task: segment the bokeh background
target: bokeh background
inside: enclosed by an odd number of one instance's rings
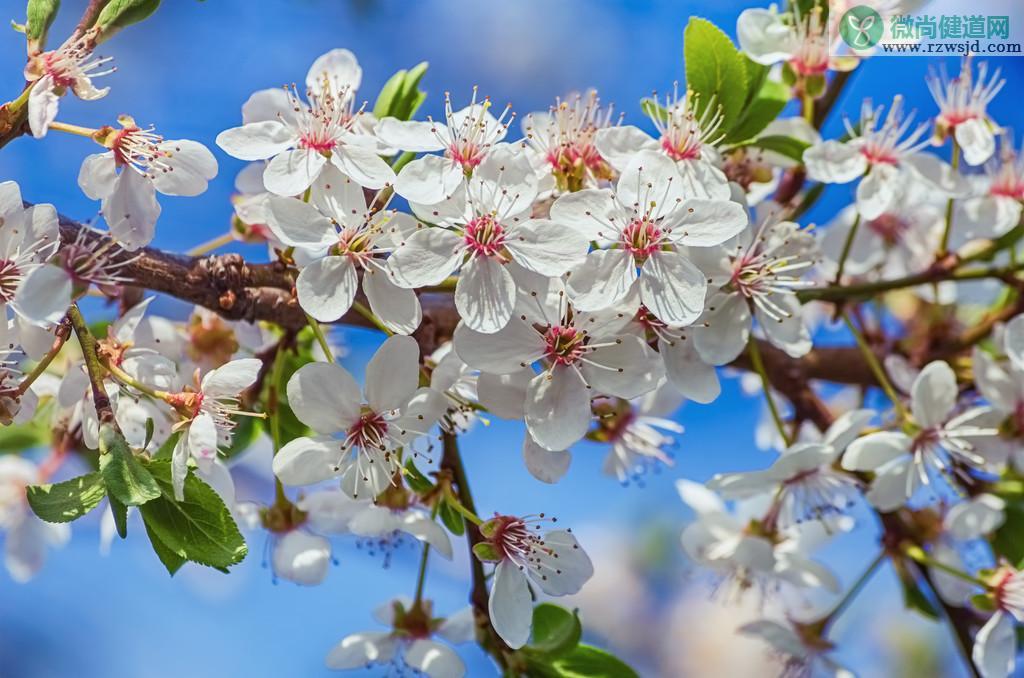
[[[736,18],[750,3],[732,0],[662,1],[524,0],[503,3],[466,0],[167,0],[153,18],[124,32],[101,50],[117,59],[118,72],[101,83],[113,87],[106,99],[87,104],[68,97],[62,102],[61,120],[97,127],[126,112],[170,138],[195,138],[216,151],[221,171],[204,195],[191,199],[160,197],[163,210],[154,246],[182,251],[227,230],[234,177],[243,164],[221,153],[213,141],[219,131],[240,124],[240,107],[252,90],[301,81],[314,58],[335,46],[354,50],[365,72],[360,96],[371,101],[391,73],[427,59],[425,114],[441,115],[445,89],[460,103],[476,84],[498,104],[510,101],[519,115],[548,108],[554,97],[594,87],[635,125],[648,126],[638,109],[638,100],[683,78],[682,32],[689,15],[705,16],[734,36]],[[150,550],[139,524],[105,556],[100,554],[96,515],[76,524],[71,544],[53,554],[36,580],[18,586],[0,569],[0,678],[117,678],[329,675],[322,662],[330,647],[348,633],[376,627],[370,610],[393,595],[413,592],[417,552],[410,546],[398,550],[389,562],[338,539],[337,560],[324,585],[311,589],[274,581],[265,563],[265,537],[251,533],[249,558],[228,576],[189,565],[171,580]],[[739,378],[726,377],[722,396],[713,406],[685,405],[676,416],[687,429],[674,451],[675,465],[625,488],[599,472],[604,450],[588,442],[577,446],[569,475],[554,487],[530,478],[520,458],[521,428],[500,422],[473,430],[462,446],[481,512],[549,512],[576,530],[595,561],[596,576],[578,599],[589,640],[610,647],[648,676],[744,676],[771,673],[763,645],[734,636],[735,627],[757,613],[755,601],[730,605],[682,557],[677,534],[690,516],[673,489],[676,477],[704,480],[716,472],[761,468],[774,458],[754,443],[763,418],[761,400],[744,394]],[[839,659],[865,676],[964,675],[946,629],[902,608],[900,591],[891,570],[884,568],[834,628]],[[89,221],[99,210],[76,186],[81,158],[95,150],[87,140],[52,132],[43,142],[22,137],[0,152],[0,180],[15,179],[27,200],[54,203],[66,215]],[[863,96],[887,103],[898,92],[926,118],[935,112],[923,79],[937,58],[872,58],[859,70],[838,106],[854,115]],[[853,581],[878,551],[869,520],[867,526],[837,540],[821,552],[845,586]],[[441,614],[465,605],[467,563],[462,543],[452,564],[433,558],[426,589]],[[22,37],[0,26],[0,97],[9,98],[20,90],[25,48]],[[266,444],[239,461],[238,478],[240,499],[268,500]],[[1005,58],[999,63],[1010,82],[990,111],[998,122],[1011,126],[1020,121],[1019,95],[1024,59]],[[354,329],[333,336],[348,348],[343,363],[359,375],[380,337]],[[66,0],[52,34],[56,41],[69,32],[87,1]],[[839,186],[807,218],[824,224],[850,190]],[[480,650],[466,646],[462,651],[472,677],[494,674]],[[0,20],[23,19],[24,0],[1,0]],[[163,299],[150,309],[184,318],[190,309]],[[235,250],[261,257],[260,247],[236,246]],[[825,133],[841,129],[834,115]],[[92,305],[93,318],[108,311]]]

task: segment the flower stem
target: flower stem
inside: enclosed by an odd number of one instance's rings
[[[50,349],[35,366],[32,370],[19,385],[17,391],[18,395],[23,395],[40,376],[45,372],[62,349],[70,335],[71,329],[70,321],[65,317],[58,326],[55,335],[55,339]]]
[[[393,335],[393,332],[385,326],[369,308],[357,300],[352,302],[352,309],[378,329],[388,336]]]
[[[306,318],[309,325],[328,362],[334,363],[334,357],[320,323],[306,312]]]
[[[875,557],[864,571],[858,578],[849,588],[844,596],[833,608],[828,614],[823,621],[823,625],[827,627],[837,619],[853,601],[873,575],[881,564],[887,559],[887,553],[883,550]]]
[[[987,590],[991,588],[988,582],[942,562],[934,558],[919,546],[912,544],[903,546],[902,550],[905,555],[915,561],[930,568],[942,571],[949,575],[978,586]]]
[[[168,392],[156,389],[140,382],[118,366],[108,361],[103,361],[101,364],[108,373],[121,383],[155,399],[161,400],[165,400],[168,395]]]
[[[68,310],[68,317],[79,340],[91,386],[94,404],[98,418],[101,423],[113,425],[115,429],[119,430],[110,401],[104,386],[104,380],[105,372],[98,356],[95,339],[92,335],[85,320],[76,303],[72,303]]]
[[[285,348],[285,342],[281,340],[278,344],[271,370],[270,381],[268,388],[267,405],[272,443],[272,451],[275,457],[281,447],[281,434],[279,396],[278,390],[280,381],[283,374]],[[284,506],[290,504],[281,481],[275,476],[275,505]]]
[[[908,414],[902,400],[898,395],[872,349],[868,344],[866,339],[854,324],[846,311],[842,311],[841,317],[855,340],[870,369],[888,398],[892,403],[901,421],[907,421]]]
[[[49,123],[49,129],[67,133],[92,139],[99,130],[82,126],[56,121]]]
[[[190,256],[202,256],[234,241],[234,236],[232,231],[223,234],[198,245],[185,253]]]
[[[413,608],[417,607],[421,604],[424,589],[430,546],[429,542],[423,542],[423,550],[418,571]],[[439,504],[435,504],[431,512],[431,520],[436,519]]]
[[[771,393],[771,383],[764,365],[763,359],[756,339],[752,335],[748,343],[748,352],[750,356],[752,365],[760,377],[766,402],[776,427],[783,441],[784,445],[788,447],[791,442],[783,420]]]
[[[955,199],[950,197],[947,202],[945,216],[945,225],[940,244],[938,254],[939,258],[944,257],[948,252],[948,246],[952,228],[954,205]],[[960,152],[960,148],[955,138],[952,138],[952,153],[951,164],[954,174],[958,174],[959,170]]]
[[[850,253],[854,239],[860,223],[861,217],[858,212],[850,228],[844,243],[838,262],[834,285],[838,286],[841,284],[843,274],[846,262]]]

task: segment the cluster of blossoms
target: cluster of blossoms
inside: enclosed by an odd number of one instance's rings
[[[243,541],[225,560],[166,530],[147,502],[213,511],[227,541],[243,527],[262,536],[274,577],[309,586],[324,582],[344,537],[390,560],[406,546],[423,550],[415,598],[389,600],[374,615],[388,629],[347,635],[326,657],[331,669],[387,664],[442,678],[466,673],[453,644],[476,640],[511,675],[530,675],[544,645],[535,600],[578,594],[596,570],[575,534],[544,514],[478,516],[457,439],[491,417],[524,422],[520,445],[526,470],[541,483],[557,483],[569,475],[573,447],[585,440],[608,448],[602,471],[623,484],[640,484],[648,471],[671,466],[683,429],[672,417],[687,399],[704,407],[720,398],[725,365],[756,374],[775,457],[764,469],[675,482],[694,518],[681,532],[681,550],[738,595],[782,600],[783,615],[747,623],[738,632],[762,638],[794,669],[849,676],[830,656],[829,628],[860,586],[845,588],[817,553],[855,528],[854,514],[877,513],[882,532],[867,576],[886,561],[926,603],[952,609],[958,635],[975,634],[971,663],[984,678],[1010,675],[1016,662],[1016,621],[1024,621],[1024,575],[995,535],[1008,533],[1024,467],[1024,318],[1016,250],[1024,201],[1024,166],[988,108],[1005,84],[997,69],[965,59],[956,78],[937,70],[927,82],[938,110],[933,120],[917,119],[900,97],[883,107],[866,100],[840,140],[822,138],[813,107],[861,57],[830,55],[827,38],[838,18],[817,5],[810,12],[747,9],[736,26],[741,49],[725,54],[762,89],[780,89],[803,106],[800,116],[751,120],[727,105],[728,92],[691,87],[645,101],[650,133],[615,116],[592,91],[523,118],[472,91],[464,108],[446,92],[442,119],[415,120],[422,71],[397,74],[371,110],[359,97],[363,73],[353,53],[337,48],[316,59],[299,86],[257,91],[242,106],[242,124],[217,135],[219,150],[249,164],[239,176],[231,238],[265,244],[271,262],[244,266],[229,257],[191,261],[188,275],[220,270],[215,304],[206,292],[183,323],[146,312],[155,304],[131,290],[179,291],[147,266],[176,264],[150,251],[161,209],[155,195],[197,196],[219,170],[214,153],[196,141],[168,139],[122,115],[116,126],[88,129],[58,121],[59,101],[68,91],[87,101],[108,94],[92,82],[114,70],[92,51],[105,35],[101,20],[55,49],[30,53],[21,133],[72,132],[104,147],[83,161],[78,185],[100,205],[105,231],[63,220],[52,205],[28,205],[13,181],[0,182],[0,297],[4,352],[0,359],[0,422],[16,428],[43,420],[49,452],[39,464],[17,455],[0,458],[0,517],[8,572],[21,582],[39,571],[47,548],[67,541],[71,521],[108,499],[104,531],[126,535],[127,507],[137,507],[161,560],[172,573],[186,560],[223,569],[245,556]],[[453,559],[453,539],[465,535],[473,563],[472,606],[441,619],[423,589],[429,551]],[[358,377],[341,365],[321,323],[368,325],[387,335]],[[273,452],[262,470],[276,487],[270,503],[238,498],[234,483],[244,450],[261,446]],[[49,481],[75,464],[96,463],[71,492],[78,502],[54,512]],[[832,190],[849,198],[824,228],[800,222],[828,184],[852,185]],[[117,300],[121,311],[108,326],[89,328],[78,307],[87,294]],[[131,471],[136,489],[119,486],[116,463]],[[814,591],[822,591],[829,607],[807,611]],[[849,346],[814,347],[838,334]],[[1004,283],[971,289],[961,283],[981,279]],[[851,396],[820,382],[860,387]]]

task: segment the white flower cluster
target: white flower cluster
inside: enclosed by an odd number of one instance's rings
[[[70,238],[52,205],[26,206],[15,182],[0,183],[0,306],[7,352],[0,366],[0,420],[10,425],[44,417],[63,441],[40,467],[21,457],[0,458],[0,518],[11,576],[24,581],[41,567],[46,545],[67,541],[67,527],[43,522],[27,507],[26,487],[46,482],[73,448],[99,449],[107,409],[129,445],[147,458],[166,446],[174,498],[183,501],[190,473],[214,487],[243,526],[267,530],[274,576],[308,586],[324,581],[332,560],[332,538],[346,534],[386,558],[407,538],[452,559],[452,523],[466,526],[488,603],[437,619],[419,584],[416,598],[390,600],[375,615],[389,630],[348,635],[326,658],[331,669],[392,662],[435,677],[464,675],[462,659],[446,644],[478,639],[511,654],[531,643],[535,596],[575,595],[594,574],[594,566],[570,529],[555,529],[545,514],[476,516],[453,441],[488,416],[524,422],[523,464],[540,482],[555,483],[568,474],[572,447],[584,439],[608,446],[603,471],[625,484],[670,463],[682,427],[670,417],[685,399],[708,405],[720,396],[719,367],[733,365],[758,374],[779,453],[765,469],[676,482],[695,518],[681,534],[688,557],[733,583],[735,592],[805,599],[807,591],[841,592],[840,581],[815,555],[821,545],[854,529],[854,507],[867,507],[881,519],[878,564],[889,559],[929,603],[965,610],[976,638],[971,661],[985,678],[1013,672],[1017,621],[1024,621],[1024,577],[990,539],[1008,520],[1003,489],[1024,474],[1024,327],[1015,247],[1024,203],[1024,166],[986,109],[1004,85],[999,73],[966,59],[958,77],[936,74],[927,82],[939,109],[935,121],[915,121],[898,96],[887,108],[866,102],[841,139],[822,139],[810,107],[827,73],[857,67],[857,58],[829,56],[824,16],[772,9],[743,11],[736,33],[750,64],[779,67],[782,80],[766,80],[804,101],[804,117],[776,119],[753,139],[730,142],[724,106],[691,90],[646,102],[654,135],[616,119],[592,92],[527,116],[518,135],[511,106],[498,112],[474,90],[463,108],[445,94],[443,121],[375,117],[358,98],[363,72],[351,51],[335,48],[312,63],[303,88],[261,89],[244,102],[241,125],[216,137],[221,151],[252,164],[239,177],[235,232],[266,243],[292,297],[280,304],[307,318],[318,345],[281,377],[299,330],[223,318],[199,307],[184,324],[145,314],[153,298],[132,304],[79,355],[63,353],[72,303],[92,290],[124,301],[129,269],[145,258],[161,210],[155,194],[190,196],[203,192],[219,168],[212,153],[196,141],[166,139],[124,116],[115,127],[86,130],[57,121],[59,97],[102,98],[92,79],[110,72],[90,33],[30,58],[26,124],[37,139],[54,130],[83,134],[105,148],[84,160],[78,182],[87,196],[100,202],[107,233],[81,228]],[[796,668],[849,676],[829,655],[828,629],[848,598],[808,617],[804,603],[740,629],[764,639]],[[270,418],[276,500],[268,506],[237,500],[226,457],[248,415]],[[363,384],[337,361],[319,323],[371,324],[388,336],[365,367]],[[817,387],[845,365],[825,365],[813,342],[834,329],[825,315],[833,313],[854,345],[834,354],[859,365],[857,397]],[[821,232],[798,222],[814,201],[804,183],[855,184],[850,204]],[[425,300],[449,295],[452,326],[439,332]],[[969,290],[959,282],[998,279],[1004,287]],[[281,403],[294,415],[293,436],[281,432]],[[928,150],[952,139],[951,163]],[[899,342],[891,327],[926,328]],[[909,299],[886,307],[882,295],[898,290]],[[989,310],[969,317],[959,311],[970,302]],[[779,138],[800,147],[796,156],[779,151]]]

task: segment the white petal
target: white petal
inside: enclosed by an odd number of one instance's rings
[[[385,117],[380,120],[376,127],[376,134],[386,145],[405,151],[418,152],[428,152],[440,150],[445,146],[440,139],[447,135],[447,128],[443,125],[434,122],[418,121],[404,121],[391,117]]]
[[[299,437],[286,443],[273,458],[273,472],[283,484],[290,486],[301,486],[313,484],[337,476],[336,466],[341,455],[338,442],[328,437],[313,438]]]
[[[636,267],[632,254],[624,249],[598,249],[589,253],[584,261],[571,272],[568,278],[568,289],[572,297],[574,307],[583,311],[595,311],[607,308],[625,298],[637,276]]]
[[[853,145],[834,140],[829,140],[809,147],[803,154],[803,160],[807,170],[807,175],[811,180],[826,183],[847,183],[863,175],[869,166],[867,160],[857,147]]]
[[[1005,678],[1013,672],[1016,660],[1016,633],[1012,616],[1001,610],[995,613],[977,633],[972,651],[972,659],[982,678]]]
[[[254,358],[233,360],[218,368],[207,373],[201,383],[202,393],[214,398],[227,397],[232,398],[236,397],[255,382],[262,366],[262,361]]]
[[[504,264],[491,257],[478,256],[469,260],[463,267],[455,289],[455,305],[466,326],[475,331],[487,334],[494,333],[506,326],[512,314],[516,300],[516,283]]]
[[[265,201],[267,225],[275,236],[285,245],[314,249],[324,248],[337,242],[337,230],[330,220],[319,212],[314,206],[299,199],[289,197],[271,196]]]
[[[541,275],[552,277],[560,276],[584,261],[589,247],[588,240],[581,234],[556,222],[548,220],[530,220],[515,227],[506,242],[506,247],[519,265]]]
[[[354,263],[346,256],[326,256],[311,263],[303,268],[296,279],[295,285],[300,306],[314,318],[322,322],[331,322],[337,320],[350,309],[358,288],[358,276]]]
[[[400,529],[419,540],[428,544],[449,560],[453,558],[453,553],[450,539],[447,533],[439,524],[425,515],[415,511],[409,511],[401,518]]]
[[[296,529],[288,532],[278,538],[272,553],[272,567],[277,576],[301,585],[318,585],[325,578],[330,561],[330,544],[324,537],[310,534],[300,529]]]
[[[283,124],[275,120],[255,122],[221,132],[216,139],[217,145],[228,154],[239,159],[251,161],[268,159],[288,149],[293,143],[295,138],[293,132]]]
[[[1024,371],[1024,315],[1019,315],[1014,318],[1006,325],[1004,335],[1004,346],[1007,355],[1016,368]]]
[[[524,368],[511,373],[498,375],[482,372],[479,376],[477,382],[477,394],[480,404],[484,406],[490,414],[503,419],[523,419],[526,393],[530,382],[535,375],[532,369]]]
[[[475,639],[475,617],[473,607],[467,606],[446,618],[438,629],[438,635],[453,643],[458,644],[470,642]]]
[[[264,183],[267,190],[280,196],[293,196],[301,194],[310,187],[327,161],[326,157],[314,150],[301,148],[291,150],[278,153],[267,165],[264,171]]]
[[[58,112],[60,98],[54,90],[53,76],[45,75],[33,85],[28,101],[28,117],[29,127],[34,138],[39,139],[45,136],[51,123],[55,120]]]
[[[659,351],[662,357],[669,382],[687,398],[696,402],[706,404],[714,401],[719,396],[721,389],[715,368],[704,362],[697,353],[693,338],[675,340],[671,346],[664,341],[659,341]]]
[[[315,362],[301,366],[290,378],[287,387],[288,404],[300,420],[317,432],[326,434],[345,431],[359,418],[362,399],[358,384],[348,371],[336,364]]]
[[[413,338],[401,335],[393,335],[385,341],[370,360],[366,368],[366,393],[368,402],[376,413],[380,413],[400,408],[408,402],[417,389],[419,381],[419,346]]]
[[[609,226],[613,218],[619,215],[621,209],[610,189],[586,189],[576,192],[563,194],[550,207],[550,218],[553,222],[573,229],[588,241],[600,239],[602,230],[606,239],[614,230]]]
[[[658,146],[657,142],[647,134],[635,126],[627,125],[617,125],[597,130],[594,141],[595,146],[602,157],[613,167],[621,172],[626,168],[633,155],[641,150],[656,150]]]
[[[583,383],[579,376],[568,367],[556,366],[551,372],[538,375],[532,381],[527,393],[525,420],[530,434],[539,445],[550,450],[565,450],[584,436],[591,422],[590,391]]]
[[[678,251],[659,251],[652,254],[643,266],[639,284],[643,303],[655,316],[667,324],[674,326],[685,326],[691,324],[702,314],[707,290],[707,283],[705,275]]]
[[[422,312],[418,297],[413,290],[397,286],[390,278],[386,271],[368,267],[363,273],[362,288],[372,311],[388,329],[396,333],[410,335],[418,328],[422,319]]]
[[[56,266],[45,265],[31,271],[18,287],[14,301],[11,305],[19,315],[37,326],[44,327],[50,326],[60,321],[65,314],[72,300],[72,280],[65,270]]]
[[[919,425],[926,428],[940,425],[948,418],[956,404],[958,389],[955,374],[948,364],[942,361],[933,361],[924,367],[915,380],[912,388],[911,401],[912,414]]]
[[[507,559],[500,562],[495,569],[489,601],[488,610],[492,625],[501,638],[513,649],[517,649],[525,645],[529,639],[532,622],[533,605],[525,574],[514,564]]]
[[[286,126],[294,128],[295,113],[293,104],[287,92],[281,86],[257,91],[252,94],[242,106],[242,112],[243,126],[251,123],[268,122],[283,123],[282,127]],[[279,151],[275,151],[263,157],[269,157]],[[219,136],[216,143],[221,144]],[[230,136],[237,138],[237,133]],[[222,146],[227,152],[231,152]]]
[[[722,365],[731,362],[742,352],[749,338],[751,326],[751,315],[746,301],[739,294],[717,294],[708,301],[708,310],[703,319],[707,325],[694,334],[694,339],[697,350],[705,361],[713,365]]]
[[[847,470],[856,471],[874,471],[887,464],[893,460],[908,454],[910,450],[911,440],[904,434],[899,432],[883,431],[869,434],[854,441],[848,446],[842,457],[842,467]]]
[[[795,46],[793,38],[794,29],[786,25],[776,11],[759,8],[743,10],[737,20],[737,37],[741,50],[757,63],[764,65],[771,65],[789,59]]]
[[[616,198],[624,206],[640,205],[642,209],[647,208],[652,200],[657,200],[658,205],[655,209],[656,213],[664,213],[674,208],[688,196],[684,194],[682,179],[674,161],[660,152],[649,150],[642,150],[635,153],[623,171],[616,185]]]
[[[856,200],[857,208],[863,218],[869,220],[874,220],[892,209],[896,202],[901,185],[898,169],[889,164],[878,164],[873,166],[858,186],[856,192]]]
[[[545,534],[543,538],[546,552],[539,556],[542,562],[550,567],[551,571],[544,577],[532,577],[547,595],[560,596],[578,593],[582,587],[592,576],[594,571],[592,563],[584,550],[579,545],[574,535],[566,530],[553,530]]]
[[[374,663],[388,663],[395,654],[397,642],[390,632],[367,632],[347,636],[331,650],[326,659],[326,665],[329,669],[342,670],[361,668]]]
[[[747,211],[738,203],[722,200],[702,200],[690,199],[682,203],[673,213],[672,219],[673,225],[671,235],[672,240],[678,244],[696,247],[706,247],[721,244],[743,231],[748,223]]]
[[[188,428],[187,441],[189,452],[195,459],[209,459],[215,457],[217,453],[218,434],[216,426],[210,414],[203,412],[194,418]]]
[[[430,155],[412,161],[402,168],[395,182],[395,192],[412,203],[431,205],[439,203],[450,197],[463,182],[462,168],[443,156]]]
[[[373,149],[351,143],[347,143],[335,149],[331,159],[332,163],[346,175],[361,186],[370,189],[381,189],[396,182],[395,172]]]
[[[416,288],[437,285],[459,268],[463,256],[464,248],[462,239],[454,233],[443,228],[425,227],[416,231],[399,246],[388,259],[388,266],[397,284],[407,288]]]
[[[772,301],[787,313],[783,318],[777,319],[770,317],[759,307],[755,308],[755,316],[769,341],[792,357],[797,358],[807,354],[812,349],[812,343],[809,331],[804,323],[798,299],[792,295],[777,294],[772,297]]]
[[[324,86],[325,80],[329,87],[328,92],[335,96],[345,95],[353,97],[361,83],[362,71],[355,56],[351,51],[341,48],[331,50],[320,56],[313,62],[306,76],[306,88],[317,96],[324,92]]]
[[[964,155],[964,159],[968,165],[977,166],[986,162],[995,153],[995,136],[986,121],[980,118],[973,118],[955,126],[954,135]]]
[[[556,483],[567,473],[571,458],[571,454],[565,450],[552,451],[539,446],[528,433],[524,438],[523,453],[524,461],[528,471],[537,479],[546,483]]]
[[[534,328],[517,318],[512,318],[504,328],[493,334],[483,334],[470,329],[461,323],[456,328],[453,339],[455,351],[466,364],[482,371],[494,374],[506,374],[519,371],[526,365],[531,364],[543,354],[545,344],[544,340]]]
[[[581,369],[588,383],[599,393],[631,399],[651,391],[658,386],[664,375],[664,368],[662,360],[643,340],[636,336],[622,336],[617,339],[616,343],[596,349],[589,356],[590,360],[598,365],[584,364]]]
[[[153,182],[157,190],[167,195],[188,196],[196,196],[206,191],[209,180],[216,176],[219,167],[214,156],[203,144],[190,140],[173,140],[162,142],[159,146],[160,151],[169,154],[165,161],[170,169],[156,172]]]
[[[161,212],[161,208],[156,199],[154,183],[131,168],[124,168],[115,180],[113,190],[102,203],[102,213],[109,227],[112,237],[126,249],[131,251],[147,245],[151,242],[155,232],[155,224]]]
[[[418,670],[430,678],[461,678],[465,673],[465,666],[457,653],[445,645],[428,639],[417,639],[405,650],[404,657],[406,664]]]

